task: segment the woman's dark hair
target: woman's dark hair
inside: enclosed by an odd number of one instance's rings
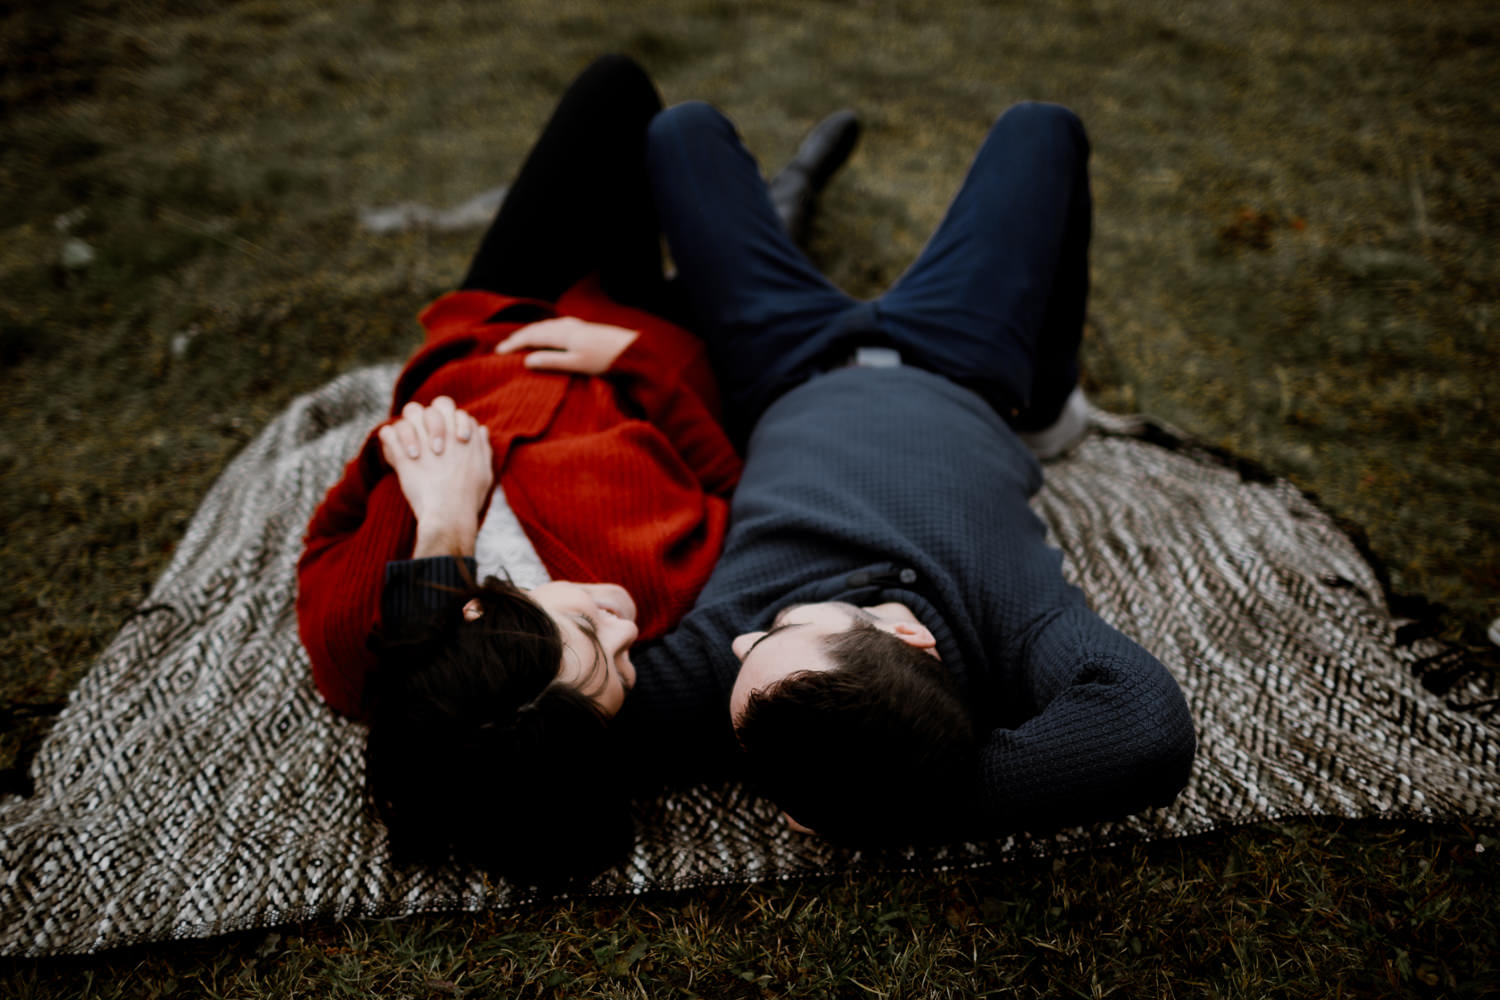
[[[610,763],[615,759],[607,721],[583,693],[556,680],[565,645],[550,615],[512,583],[491,577],[478,587],[459,593],[429,626],[395,638],[372,640],[381,660],[369,684],[373,702],[366,754],[367,791],[388,832],[398,861],[441,862],[449,858],[475,863],[516,884],[552,884],[592,875],[623,858],[634,840],[628,797]],[[462,610],[471,599],[479,601],[483,613],[468,621]]]
[[[832,841],[873,846],[943,839],[961,825],[972,798],[977,761],[974,725],[952,678],[936,658],[869,623],[856,621],[849,629],[829,637],[826,646],[832,669],[798,671],[751,695],[735,727],[749,775],[758,788],[797,821]]]

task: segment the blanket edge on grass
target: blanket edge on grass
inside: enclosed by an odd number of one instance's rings
[[[859,852],[789,833],[771,805],[735,783],[689,789],[637,804],[638,845],[631,860],[572,894],[599,896],[838,873],[973,868],[1013,857],[1069,853],[1296,816],[1500,823],[1500,752],[1489,680],[1473,674],[1439,694],[1421,683],[1423,666],[1462,656],[1390,615],[1380,575],[1334,520],[1288,482],[1256,473],[1182,435],[1140,418],[1097,414],[1089,436],[1047,470],[1047,484],[1033,503],[1065,556],[1064,569],[1102,615],[1160,656],[1185,688],[1201,745],[1189,787],[1173,806],[1096,826],[923,849]],[[76,689],[33,764],[34,795],[0,801],[0,953],[32,955],[76,953],[306,920],[514,906],[540,898],[534,890],[495,882],[469,867],[413,868],[392,864],[383,831],[362,803],[362,728],[333,715],[316,697],[295,628],[295,563],[312,510],[385,410],[398,366],[380,365],[350,373],[296,400],[233,460],[200,505],[167,569]],[[517,524],[496,548],[523,577],[540,568]]]

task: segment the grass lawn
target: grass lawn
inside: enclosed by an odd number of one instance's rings
[[[867,126],[861,149],[826,194],[811,253],[851,293],[875,295],[907,265],[937,221],[992,117],[1015,99],[1044,98],[1075,107],[1091,131],[1096,215],[1087,382],[1104,407],[1146,411],[1291,478],[1363,533],[1406,609],[1442,605],[1441,629],[1485,670],[1500,666],[1483,630],[1500,612],[1500,362],[1492,343],[1500,322],[1500,10],[1491,3],[1103,0],[978,4],[828,0],[491,3],[80,0],[0,9],[0,355],[8,388],[0,408],[0,551],[8,571],[0,589],[0,793],[12,791],[59,705],[162,568],[203,493],[231,456],[291,398],[358,364],[404,357],[418,340],[414,312],[459,277],[478,233],[363,233],[358,209],[410,200],[446,207],[509,179],[563,87],[595,53],[625,50],[651,69],[669,102],[703,96],[728,110],[767,165],[781,162],[810,123],[839,106],[857,107]],[[1500,988],[1495,831],[1309,820],[975,872],[824,880],[625,900],[575,901],[508,913],[285,927],[70,960],[0,960],[0,996],[1104,996],[1485,996]]]

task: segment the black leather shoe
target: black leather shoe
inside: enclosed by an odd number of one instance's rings
[[[815,125],[806,136],[793,157],[771,180],[768,185],[773,206],[783,225],[794,240],[800,243],[804,238],[817,195],[852,152],[859,138],[860,126],[856,113],[846,109],[832,114]]]

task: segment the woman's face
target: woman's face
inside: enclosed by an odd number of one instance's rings
[[[586,695],[605,717],[613,717],[620,709],[628,692],[635,685],[636,673],[627,651],[638,635],[635,602],[624,588],[615,584],[582,584],[555,580],[530,590],[529,596],[552,617],[562,636],[564,649],[557,679]]]

